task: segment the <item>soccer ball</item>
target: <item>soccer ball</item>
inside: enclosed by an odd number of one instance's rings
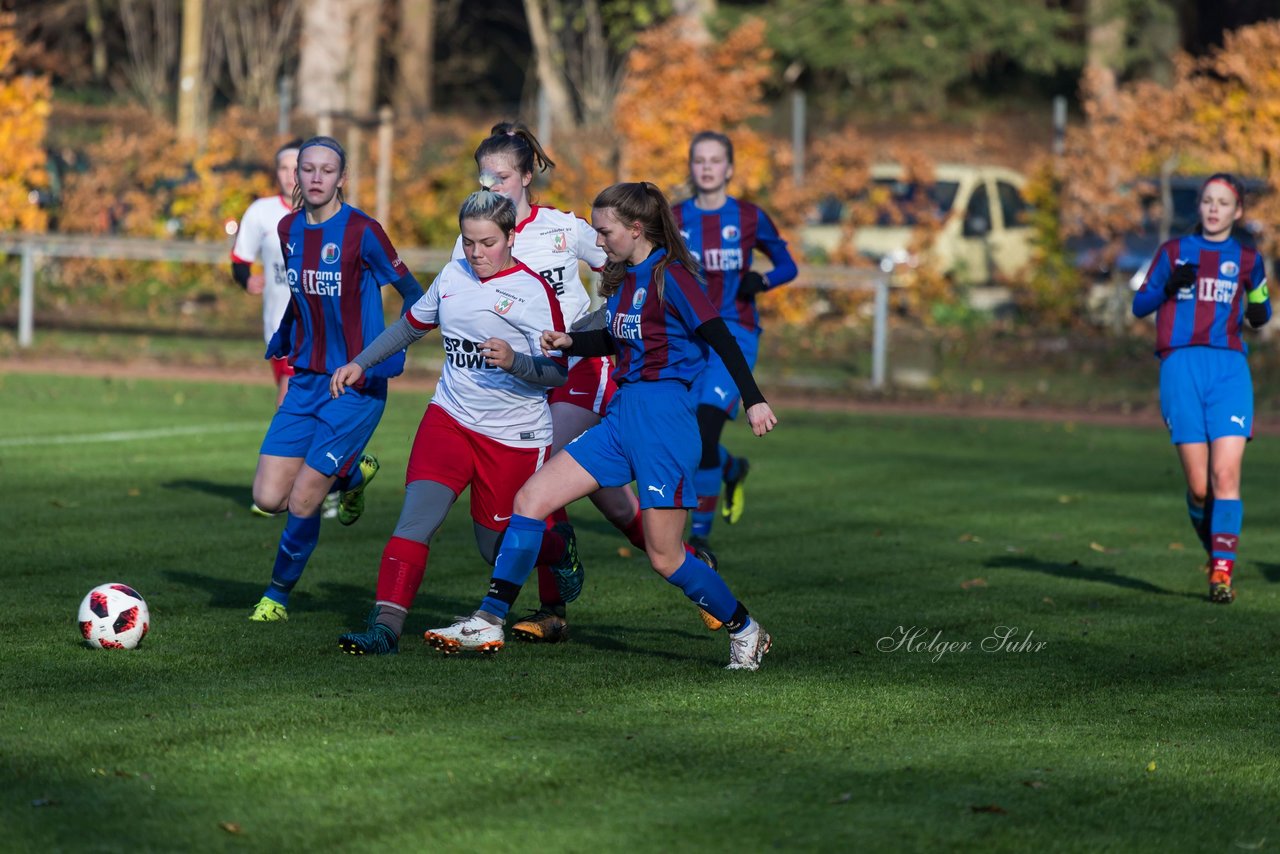
[[[149,630],[149,612],[147,604],[135,590],[123,583],[108,583],[96,587],[89,592],[80,605],[78,618],[80,631],[87,644],[95,648],[116,649],[132,649],[138,646]]]

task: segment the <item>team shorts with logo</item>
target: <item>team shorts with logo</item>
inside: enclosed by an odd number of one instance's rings
[[[1226,436],[1253,437],[1253,395],[1251,375],[1245,355],[1238,351],[1212,347],[1192,346],[1175,349],[1162,361],[1160,372],[1160,392],[1161,410],[1173,444],[1204,443]]]
[[[352,471],[378,425],[386,405],[387,380],[370,380],[362,390],[348,388],[346,393],[335,399],[329,395],[330,374],[299,370],[290,380],[284,399],[272,420],[261,447],[260,454],[287,457],[302,457],[307,465],[326,476],[345,476]]]
[[[694,508],[698,502],[692,481],[701,455],[701,441],[690,390],[678,380],[625,383],[614,397],[602,422],[586,431],[564,448],[602,487],[623,486],[635,480],[639,488],[639,508]]]
[[[548,400],[550,404],[561,403],[569,403],[585,409],[603,417],[609,402],[617,390],[616,384],[611,377],[612,365],[608,359],[603,357],[584,357],[570,367],[566,383],[551,390]]]
[[[736,419],[741,397],[737,387],[720,357],[715,351],[711,350],[708,354],[708,364],[695,383],[696,400],[699,406],[708,406],[723,410],[730,419]],[[727,324],[743,353],[749,366],[754,369],[758,357],[759,331],[748,331],[735,324]]]
[[[504,531],[512,514],[514,498],[521,486],[541,467],[548,457],[550,447],[536,448],[511,447],[467,428],[435,404],[428,406],[413,442],[406,474],[406,484],[424,480],[442,484],[459,496],[467,486],[471,486],[470,503],[472,519],[481,526],[496,531]]]
[[[273,357],[269,359],[275,381],[278,384],[281,379],[294,376],[295,372],[293,367],[289,363],[287,357]]]

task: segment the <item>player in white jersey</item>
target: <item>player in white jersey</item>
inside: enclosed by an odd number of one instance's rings
[[[241,219],[231,257],[233,278],[249,294],[262,296],[264,341],[269,343],[279,324],[291,297],[285,274],[285,264],[277,228],[281,219],[293,210],[291,199],[296,180],[297,159],[302,140],[294,140],[280,147],[275,156],[276,178],[280,191],[279,195],[261,198],[251,204]],[[292,368],[285,359],[272,359],[271,363],[277,386],[277,407],[283,399]],[[252,264],[261,257],[263,273],[252,273]]]
[[[338,646],[351,654],[396,653],[406,616],[424,576],[432,538],[461,492],[469,486],[473,526],[480,553],[491,566],[512,511],[515,493],[550,455],[552,424],[546,389],[565,382],[567,364],[541,356],[539,341],[543,329],[567,329],[559,301],[545,280],[511,255],[517,214],[510,198],[483,189],[469,196],[458,215],[465,258],[451,261],[407,314],[332,376],[331,393],[336,397],[361,380],[366,370],[437,328],[444,342],[445,360],[439,383],[414,440],[407,469],[405,499],[400,518],[380,560],[375,605],[364,630],[341,635]],[[561,561],[568,549],[563,538],[553,538],[545,551],[548,560]]]
[[[555,167],[531,131],[521,122],[496,124],[474,152],[482,183],[513,200],[517,214],[513,255],[541,276],[554,288],[569,328],[589,314],[592,302],[579,274],[580,260],[598,272],[608,259],[596,243],[595,231],[585,220],[569,212],[534,204],[528,192],[536,171],[546,171]],[[548,518],[549,533],[566,538],[570,551],[565,560],[557,564],[537,563],[540,609],[511,627],[516,637],[529,641],[558,642],[567,638],[566,604],[580,593],[582,577],[574,533],[563,508]],[[567,382],[549,394],[554,428],[553,453],[600,420],[617,386],[610,377],[611,365],[607,357],[572,358]],[[624,533],[637,548],[645,548],[638,502],[627,486],[599,490],[590,497],[606,518]],[[461,251],[460,242],[453,251],[456,259]]]

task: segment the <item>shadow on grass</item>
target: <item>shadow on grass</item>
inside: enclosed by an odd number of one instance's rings
[[[221,484],[205,480],[185,479],[170,481],[162,484],[164,489],[200,492],[219,498],[228,500],[236,506],[247,510],[253,501],[251,485],[238,483],[234,484]]]
[[[1078,561],[1062,562],[1041,560],[1029,555],[992,557],[983,564],[992,568],[1008,568],[1036,572],[1060,578],[1101,583],[1132,590],[1160,595],[1198,599],[1202,597],[1186,592],[1169,590],[1146,581],[1122,575],[1112,568],[1083,567]]]
[[[1280,583],[1280,563],[1258,561],[1256,564],[1264,578],[1270,583]]]
[[[670,647],[675,640],[683,641],[700,639],[715,640],[728,637],[722,632],[715,635],[706,631],[685,631],[668,628],[646,628],[638,622],[633,624],[606,624],[574,625],[571,640],[573,644],[607,652],[628,652],[675,661],[695,661],[703,659],[702,655],[689,655],[671,651]],[[727,639],[723,641],[727,657]]]
[[[363,621],[373,601],[373,590],[367,587],[331,582],[320,582],[298,590],[291,596],[290,607],[313,612],[323,611],[342,615],[355,625]],[[168,580],[208,594],[207,607],[243,610],[246,616],[262,596],[270,577],[264,572],[262,579],[251,581],[233,580],[177,570],[165,570],[162,575]]]

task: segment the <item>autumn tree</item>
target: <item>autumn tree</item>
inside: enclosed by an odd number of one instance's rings
[[[50,106],[51,88],[47,76],[17,75],[12,72],[12,61],[18,46],[14,16],[10,14],[0,14],[0,150],[4,151],[4,157],[0,159],[0,230],[43,231],[48,227],[46,213],[32,201],[32,191],[46,184],[44,141]]]
[[[745,123],[766,111],[762,103],[765,84],[771,74],[771,52],[765,43],[765,22],[751,17],[716,42],[699,45],[687,38],[679,18],[641,33],[628,57],[624,80],[614,108],[614,123],[620,139],[619,176],[625,180],[649,180],[670,191],[680,188],[687,176],[687,149],[692,135],[708,128],[729,134],[735,143],[735,189],[748,195],[767,186],[772,175],[770,152],[773,146]]]

